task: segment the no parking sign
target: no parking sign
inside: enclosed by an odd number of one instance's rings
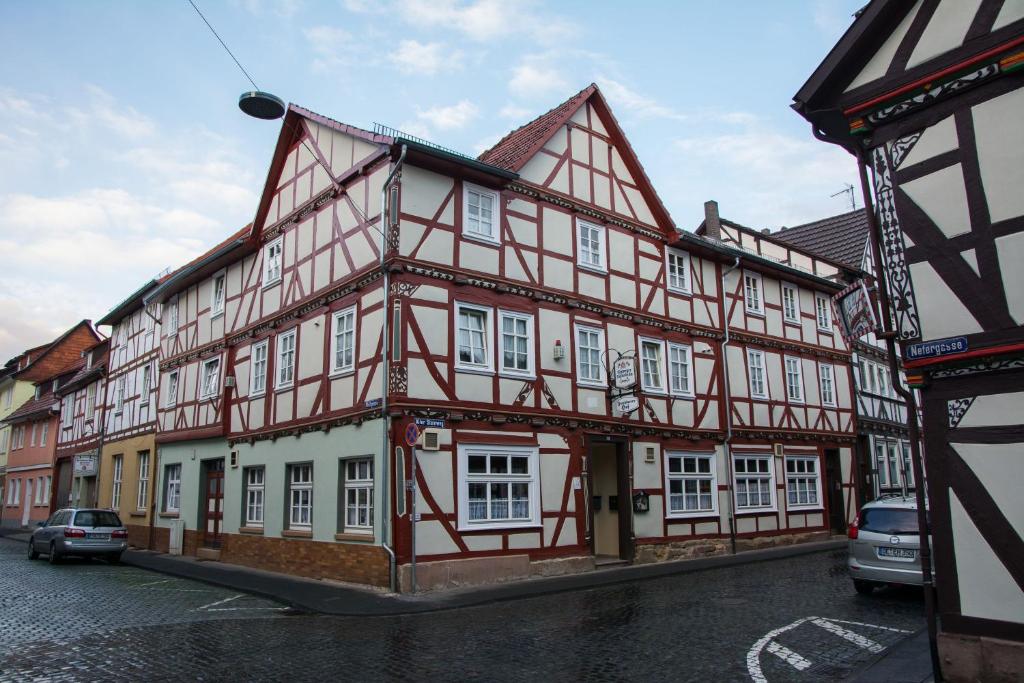
[[[407,427],[405,433],[405,439],[408,446],[413,447],[417,444],[421,434],[419,426],[414,423],[410,423]]]

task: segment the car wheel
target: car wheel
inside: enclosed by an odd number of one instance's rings
[[[28,559],[32,560],[36,560],[39,556],[39,552],[35,549],[35,543],[34,539],[30,539],[28,546]]]
[[[873,593],[875,587],[873,583],[867,581],[859,580],[853,580],[854,586],[857,593],[864,595],[869,595]]]
[[[108,563],[113,564],[117,564],[121,562],[122,553],[118,552],[107,556]]]
[[[58,554],[55,543],[51,541],[49,548],[48,560],[50,564],[58,564],[61,559]]]

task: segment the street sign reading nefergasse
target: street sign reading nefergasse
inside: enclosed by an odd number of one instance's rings
[[[615,360],[612,366],[612,377],[615,388],[620,389],[627,389],[631,388],[637,384],[637,374],[635,360],[632,356],[624,356]]]
[[[877,326],[874,303],[863,279],[850,285],[831,298],[841,333],[847,344],[875,330]]]

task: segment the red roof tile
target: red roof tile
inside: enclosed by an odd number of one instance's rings
[[[861,269],[863,255],[869,238],[867,220],[863,208],[798,226],[782,229],[769,236],[798,248],[837,262],[843,265],[856,269]]]

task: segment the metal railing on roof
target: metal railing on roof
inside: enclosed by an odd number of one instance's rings
[[[374,134],[389,136],[393,138],[400,138],[456,156],[473,161],[477,159],[462,152],[432,142],[417,136],[412,135],[398,129],[376,122],[374,122]]]

